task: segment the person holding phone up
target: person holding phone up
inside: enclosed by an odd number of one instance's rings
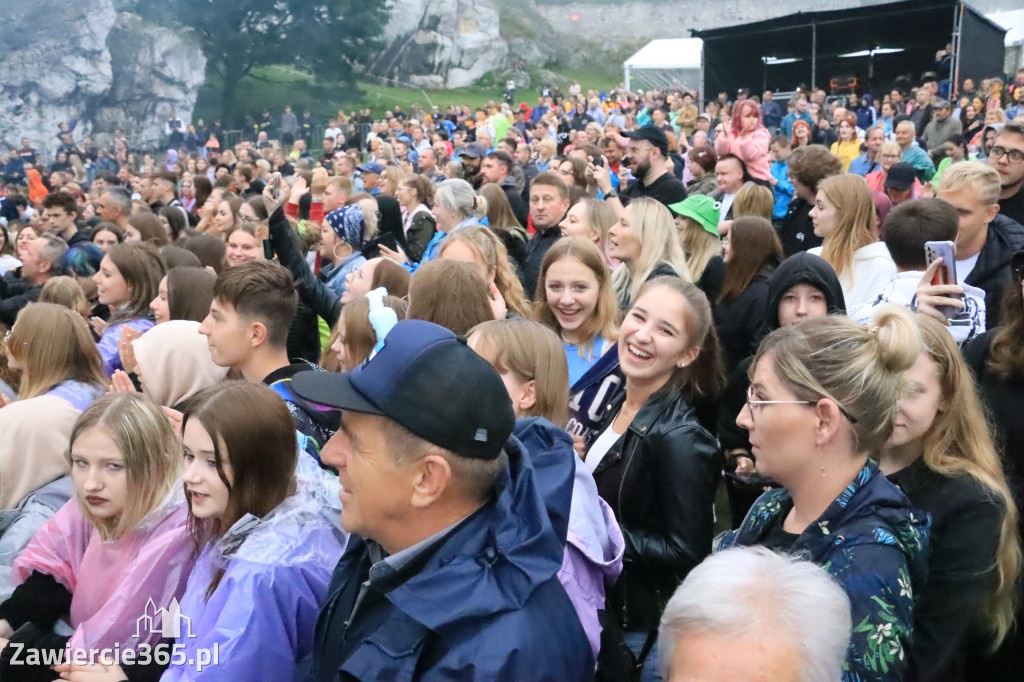
[[[957,343],[964,344],[985,331],[986,307],[984,290],[956,282],[956,267],[947,267],[948,283],[940,284],[936,274],[947,260],[941,256],[930,262],[926,254],[929,244],[934,253],[936,243],[948,246],[948,254],[953,258],[959,216],[954,208],[942,200],[928,198],[907,201],[892,209],[886,218],[884,242],[897,268],[897,274],[884,285],[875,299],[852,308],[847,315],[860,324],[870,323],[879,307],[891,304],[905,306],[931,316],[946,325]]]

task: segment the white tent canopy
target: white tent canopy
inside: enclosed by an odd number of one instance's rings
[[[1024,67],[1024,9],[987,13],[986,18],[1006,29],[1005,41],[1006,55],[1004,69],[1011,79],[1018,68]]]
[[[686,38],[682,39],[658,39],[650,42],[624,62],[624,75],[625,85],[628,90],[634,89],[633,81],[648,87],[671,88],[681,87],[696,92],[700,92],[703,42],[700,38]]]

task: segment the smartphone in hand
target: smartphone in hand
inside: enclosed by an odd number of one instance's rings
[[[927,241],[925,245],[925,254],[926,264],[929,266],[941,257],[943,263],[937,268],[931,284],[935,286],[942,285],[958,285],[955,256],[955,243],[951,241]],[[949,319],[956,317],[961,309],[951,306],[937,306],[938,310]]]

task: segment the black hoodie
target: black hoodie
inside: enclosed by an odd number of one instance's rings
[[[784,294],[797,284],[808,284],[825,294],[828,314],[845,314],[845,300],[840,283],[831,266],[821,257],[802,251],[788,258],[777,267],[769,280],[763,332],[762,337],[779,327],[778,308]],[[731,376],[728,384],[721,397],[718,428],[718,435],[723,452],[735,449],[750,449],[747,431],[736,425],[736,417],[745,405],[747,390],[750,384],[748,373],[754,357],[750,356],[741,361]]]

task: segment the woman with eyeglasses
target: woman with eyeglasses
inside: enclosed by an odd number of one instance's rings
[[[224,262],[226,267],[233,267],[257,260],[265,260],[262,243],[270,235],[267,227],[268,215],[262,197],[252,197],[244,202],[238,210],[235,224],[227,234],[226,249]]]
[[[824,567],[846,591],[851,603],[853,628],[845,669],[848,680],[903,680],[913,631],[914,596],[921,587],[928,554],[928,520],[925,514],[913,511],[905,495],[879,471],[876,459],[892,433],[904,381],[902,373],[913,366],[924,346],[914,317],[900,307],[883,308],[866,328],[839,316],[817,317],[779,328],[765,338],[754,360],[747,403],[737,418],[737,424],[747,430],[760,472],[783,486],[761,495],[738,529],[723,536],[717,550],[760,544],[775,551],[800,555]]]
[[[885,193],[885,182],[890,168],[901,161],[902,151],[898,143],[894,141],[888,141],[883,143],[878,152],[878,158],[882,168],[866,175],[865,179],[870,189],[874,192]],[[922,186],[919,179],[915,178],[911,190],[911,196],[919,198],[922,194]]]

